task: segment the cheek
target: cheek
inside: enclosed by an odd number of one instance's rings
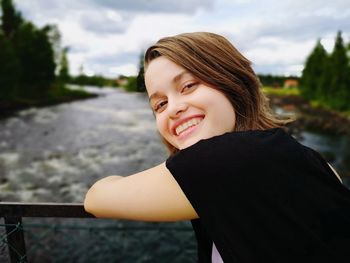
[[[231,131],[234,129],[236,116],[235,117],[235,112],[233,107],[231,103],[227,98],[223,96],[219,96],[216,100],[214,100],[215,96],[213,95],[211,100],[208,100],[207,103],[209,109],[213,109],[213,113],[215,117],[214,120],[219,126]]]
[[[166,123],[164,119],[165,118],[163,118],[159,116],[157,116],[156,119],[156,124],[158,132],[160,133],[162,137],[166,137]]]
[[[173,147],[178,148],[174,143],[174,142],[171,137],[171,134],[169,134],[169,131],[167,127],[167,122],[166,122],[158,117],[157,116],[156,123],[157,129],[162,139],[162,141],[167,147],[169,150],[169,146]]]
[[[233,131],[235,126],[236,118],[234,110],[231,105],[232,104],[228,104],[227,107],[226,107],[222,109],[222,110],[227,113],[223,115],[223,123],[225,123],[225,129],[228,131]]]

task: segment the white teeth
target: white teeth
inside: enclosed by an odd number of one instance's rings
[[[201,122],[202,118],[194,118],[180,125],[176,128],[176,134],[178,135],[184,131],[185,130],[192,126],[196,125]]]

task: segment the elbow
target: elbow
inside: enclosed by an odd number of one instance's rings
[[[108,176],[98,181],[94,184],[91,187],[87,192],[85,196],[84,203],[84,207],[85,211],[97,217],[110,217],[110,212],[112,209],[111,201],[113,203],[115,184],[115,182],[122,178],[121,176]]]
[[[102,196],[101,196],[103,192],[103,178],[102,180],[95,182],[86,193],[84,201],[84,207],[85,211],[95,216],[95,217],[99,217],[100,211],[99,211],[102,207],[99,200],[104,197]]]
[[[94,201],[94,186],[92,186],[88,191],[85,196],[84,203],[83,202],[85,211],[95,216],[98,216],[94,213],[96,212],[94,208],[95,208]]]

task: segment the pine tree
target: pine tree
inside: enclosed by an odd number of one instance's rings
[[[1,20],[2,24],[2,29],[4,33],[7,38],[12,38],[12,37],[18,29],[22,23],[23,21],[21,14],[15,10],[12,0],[0,0],[1,4],[2,14]]]
[[[144,92],[146,90],[144,78],[144,52],[142,52],[139,59],[139,68],[136,85],[136,91],[140,92]]]
[[[61,54],[61,58],[59,62],[59,72],[58,76],[59,80],[63,83],[67,83],[68,82],[70,78],[69,71],[69,64],[67,56],[67,54],[69,50],[66,46],[62,51]]]
[[[342,110],[346,110],[350,109],[350,57],[350,43],[346,46],[343,40],[341,31],[339,31],[335,39],[335,44],[332,53],[328,55],[319,41],[307,60],[302,75],[302,91],[304,96],[308,99],[315,99],[335,109]]]
[[[45,96],[51,85],[55,79],[55,70],[54,53],[50,42],[48,36],[47,28],[37,29],[31,22],[25,22],[19,29],[19,30],[15,35],[15,48],[22,68],[20,80],[21,91],[21,95],[25,97],[36,98],[43,96]]]
[[[348,85],[348,81],[349,77],[348,72],[348,67],[349,60],[347,56],[347,52],[340,30],[337,34],[335,41],[335,45],[330,57],[330,71],[332,75],[330,83],[329,103],[335,107],[339,109],[344,109],[349,106],[347,105],[349,102],[347,99],[349,98],[350,88]]]
[[[16,51],[13,46],[12,39],[13,36],[18,29],[22,21],[20,14],[16,12],[13,4],[11,0],[0,0],[0,5],[2,13],[1,19],[0,30],[0,99],[3,100],[11,99],[15,97],[19,88],[18,84],[18,79],[20,75],[21,69],[19,61],[17,56]]]
[[[4,101],[6,100],[15,98],[17,93],[18,85],[18,76],[20,76],[20,65],[14,49],[12,45],[8,39],[0,32],[0,101]]]
[[[302,83],[302,92],[304,96],[308,99],[313,99],[321,97],[324,92],[325,85],[322,84],[324,80],[320,77],[325,74],[325,68],[326,70],[328,60],[327,53],[319,39],[316,45],[312,52],[307,59],[303,70],[301,79]]]

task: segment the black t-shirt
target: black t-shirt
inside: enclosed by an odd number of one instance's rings
[[[260,262],[316,262],[350,262],[350,200],[350,191],[342,185],[328,165],[318,153],[302,145],[280,128],[268,130],[233,132],[201,141],[175,154],[167,160],[166,165],[199,215],[199,219],[192,220],[198,243],[198,252],[199,262],[211,262],[212,242],[214,242],[224,262],[245,262],[249,263]]]

